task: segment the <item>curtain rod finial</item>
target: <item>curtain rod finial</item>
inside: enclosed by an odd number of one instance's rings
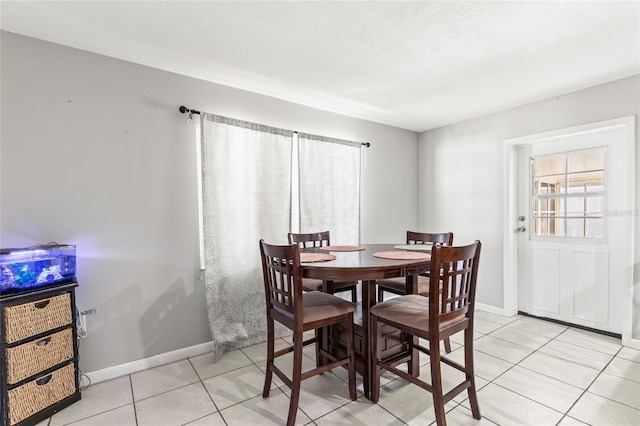
[[[180,106],[179,109],[180,113],[199,114],[201,112],[193,109],[190,109],[184,106]]]

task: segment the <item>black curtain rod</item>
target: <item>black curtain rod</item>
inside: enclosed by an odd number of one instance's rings
[[[179,109],[180,113],[199,114],[201,112],[193,109],[190,109],[184,106],[180,106]]]
[[[180,106],[179,109],[180,113],[199,114],[201,114],[200,111],[194,110],[195,109],[190,109],[184,106]],[[360,144],[366,147],[370,147],[372,145],[368,142],[364,142]]]

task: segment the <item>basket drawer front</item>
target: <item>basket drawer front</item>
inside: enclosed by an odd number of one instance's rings
[[[44,376],[15,388],[8,391],[8,412],[10,425],[13,425],[72,395],[76,392],[74,363],[71,363],[45,376]]]
[[[70,293],[64,293],[51,297],[28,302],[22,304],[4,307],[5,342],[12,343],[55,328],[69,324],[72,322],[71,298]]]
[[[31,376],[65,361],[72,359],[74,355],[73,338],[72,329],[68,328],[64,330],[50,335],[41,339],[37,340],[12,348],[6,349],[7,383],[14,384]]]

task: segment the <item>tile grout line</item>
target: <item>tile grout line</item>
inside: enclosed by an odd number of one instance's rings
[[[538,351],[539,348],[532,350],[532,352],[516,363],[510,363],[512,364],[508,369],[499,374],[488,382],[483,388],[491,384],[492,384],[527,399],[533,402],[542,406],[558,412],[558,411],[541,403],[530,398],[524,395],[522,395],[510,389],[508,389],[494,382],[499,378],[516,367],[516,366],[524,367],[520,366],[520,363],[531,356]],[[500,327],[493,331],[496,331],[505,327],[508,327],[508,323]],[[550,342],[556,338],[554,337],[539,347],[542,347]],[[484,354],[490,356],[491,356],[497,359],[501,359],[489,354]],[[501,360],[507,362],[511,362],[505,360]],[[499,425],[499,423],[495,422],[494,423]],[[483,354],[485,352],[479,351]],[[534,332],[530,334],[535,334]],[[475,351],[475,348],[472,349]],[[475,360],[474,365],[475,367]],[[479,392],[479,390],[476,391]],[[498,337],[493,337],[496,338]],[[511,343],[513,342],[508,342]],[[523,347],[525,346],[520,346]],[[529,349],[531,348],[526,348]]]
[[[580,397],[578,397],[565,413],[559,411],[552,407],[550,407],[525,395],[523,395],[511,389],[506,388],[495,382],[499,378],[517,366],[519,366],[535,373],[540,374],[543,376],[558,380],[554,378],[532,370],[530,370],[525,367],[519,364],[534,354],[539,351],[539,349],[547,345],[553,341],[558,337],[571,328],[567,326],[567,328],[552,338],[551,338],[537,349],[532,350],[532,352],[507,369],[488,382],[483,388],[490,384],[494,384],[494,385],[520,396],[544,407],[554,411],[563,415],[562,416],[558,423],[562,421],[566,416],[567,414],[575,404],[582,396],[586,390],[584,390]],[[484,336],[488,336],[492,333],[505,327],[508,327],[508,324],[505,324],[500,327],[494,330],[490,333]],[[506,362],[510,362],[486,353],[482,351],[478,351],[484,354]],[[521,345],[501,339],[498,337],[493,337],[513,344],[519,346],[530,349]],[[559,380],[560,382],[571,386],[575,386],[565,382]],[[546,355],[554,356],[543,352],[539,352]],[[474,345],[473,351],[476,350]],[[510,324],[516,321],[512,321]],[[600,373],[596,376],[598,377]],[[530,333],[533,334],[538,334],[534,333]],[[476,391],[479,392],[479,390]]]
[[[134,414],[134,418],[136,425],[137,426],[138,426],[138,420],[136,402],[133,387],[132,379],[131,374],[127,374],[130,390],[131,391],[132,403]]]
[[[483,333],[478,339],[474,339],[474,343],[485,336],[489,336],[494,338],[531,351],[529,354],[486,383],[486,385],[492,384],[529,400],[541,406],[562,414],[562,416],[557,424],[568,418],[574,419],[568,414],[587,393],[593,384],[601,377],[614,360],[619,359],[631,362],[635,364],[639,363],[633,359],[623,358],[619,356],[626,346],[620,345],[615,354],[611,354],[594,349],[590,347],[561,340],[561,336],[568,336],[574,328],[570,326],[566,326],[566,328],[536,349],[531,348],[505,339],[492,334],[508,327],[523,333],[527,333],[538,336],[547,337],[542,335],[517,328],[511,326],[520,319],[517,319],[505,324],[494,322],[488,319],[482,318],[478,318],[499,326],[497,328],[488,333]],[[559,381],[569,386],[575,387],[581,390],[580,394],[564,413],[526,396],[498,384],[496,380],[512,370],[515,366],[519,366],[542,376],[556,380],[557,378],[535,371],[521,365],[525,360],[537,353],[567,362],[575,362],[539,350],[549,345],[556,341],[576,348],[585,349],[604,355],[611,357],[602,368],[597,368],[577,362],[578,365],[590,368],[597,371],[597,373],[592,381],[585,387],[573,385],[562,380]],[[228,424],[206,387],[204,381],[210,378],[204,379],[198,374],[191,358],[186,358],[192,368],[195,372],[198,379],[199,380],[161,393],[159,395],[188,386],[199,381],[214,406],[215,412],[219,414],[225,425],[229,425]],[[131,393],[135,424],[139,426],[136,403],[143,401],[158,395],[154,395],[136,402],[133,391],[132,375],[128,373],[129,386]],[[245,366],[237,368],[212,376],[211,378],[219,376],[252,365],[260,371],[262,371],[257,361],[255,361],[240,348],[239,351],[251,362]],[[354,402],[350,400],[315,419],[311,418],[305,411],[299,408],[310,420],[309,424],[316,424],[316,421]],[[640,412],[637,408],[611,398],[590,392],[591,393],[609,401],[619,404]],[[75,420],[77,422],[127,406],[127,404],[81,419]],[[501,358],[495,356],[477,349],[475,344],[473,344],[474,350],[491,357],[501,360]],[[462,401],[455,404],[448,412],[450,412],[461,406],[467,410]],[[402,422],[402,420],[386,409],[379,405],[379,407],[392,416]],[[43,425],[50,426],[53,422],[51,415]],[[282,387],[276,384],[274,389],[278,389],[288,397]],[[315,362],[309,354],[303,353],[305,357]],[[342,378],[333,372],[329,372],[343,382]],[[240,404],[251,399],[249,398],[232,405],[231,406]],[[493,422],[493,420],[485,415],[482,417]],[[204,416],[199,419],[195,419],[190,421],[191,422],[199,420],[207,416]],[[287,344],[289,344],[285,339],[279,338]],[[455,349],[463,349],[463,344],[461,346]],[[617,377],[625,379],[622,375]],[[510,361],[504,360],[503,361],[510,363]]]
[[[621,351],[622,346],[616,353],[599,372],[589,385],[585,387],[585,388],[578,398],[575,400],[571,406],[560,420],[560,422],[566,417],[571,410],[580,400],[588,391],[588,390],[595,382],[604,372],[604,371]],[[604,398],[609,400],[609,398]],[[583,421],[578,419],[576,420]],[[616,402],[618,401],[613,401]],[[625,405],[627,404],[622,404]]]
[[[571,410],[586,393],[593,384],[605,371],[604,371],[610,364],[617,357],[624,347],[621,345],[613,355],[561,340],[556,339],[572,329],[570,325],[567,328],[544,344],[530,354],[496,377],[487,384],[491,383],[504,389],[515,393],[534,402],[552,410],[563,414],[558,423],[567,417],[571,417],[568,414]],[[598,369],[579,363],[576,364],[597,370],[598,373],[592,381],[583,389],[581,393],[564,413],[557,410],[542,403],[512,390],[499,385],[498,383],[494,383],[494,381],[505,374],[516,366],[520,367],[541,375],[557,380],[556,378],[534,371],[520,365],[520,363],[537,352],[543,347],[556,340],[559,342],[574,346],[579,348],[592,350],[601,354],[611,356],[611,358],[604,367]],[[600,397],[636,410],[636,408],[615,400],[602,396]],[[539,352],[541,353],[564,361],[573,362],[544,352]],[[563,381],[559,381],[563,383],[580,389],[579,387]],[[491,332],[492,333],[507,326],[506,324],[501,327]],[[486,355],[493,356],[493,355],[480,351]],[[498,336],[493,338],[501,339]],[[517,344],[512,342],[506,341],[513,344]]]
[[[129,379],[129,385],[132,392],[132,402],[110,408],[104,411],[99,412],[92,414],[86,416],[72,421],[67,423],[64,423],[60,426],[67,426],[77,424],[82,421],[102,415],[122,408],[131,405],[134,411],[134,417],[136,425],[138,425],[136,410],[135,406],[135,402],[133,399],[133,392],[131,382]],[[47,426],[51,424],[52,420],[56,413],[55,412],[52,416],[47,419]],[[125,377],[124,375],[119,378]],[[125,375],[129,377],[129,374]]]
[[[203,379],[197,371],[191,359],[192,358],[187,358],[187,360],[193,369],[195,373],[199,380],[199,381],[205,392],[211,401],[215,409],[214,413],[207,414],[197,419],[190,421],[189,423],[199,420],[216,413],[220,416],[225,424],[225,425],[229,425],[228,424],[222,415],[214,400],[212,396],[207,389]]]

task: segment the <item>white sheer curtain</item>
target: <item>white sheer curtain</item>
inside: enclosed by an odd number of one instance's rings
[[[291,201],[291,157],[293,132],[204,113],[201,116],[203,200],[205,263],[205,279],[208,313],[214,348],[214,356],[216,361],[224,352],[264,341],[266,337],[265,298],[258,241],[262,239],[271,243],[286,243],[286,236],[290,229]]]
[[[356,245],[360,243],[360,187],[361,143],[353,142],[313,135],[298,133],[299,145],[299,195],[300,233],[330,231],[332,245]]]

